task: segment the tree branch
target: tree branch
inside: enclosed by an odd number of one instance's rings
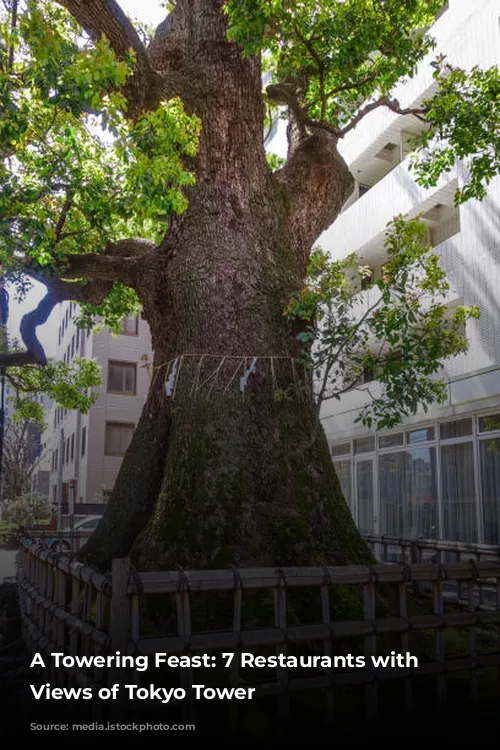
[[[14,352],[0,355],[0,368],[4,368],[32,364],[45,365],[47,360],[44,349],[37,336],[36,329],[47,321],[52,311],[56,305],[65,300],[72,300],[96,305],[101,303],[110,291],[112,284],[108,283],[95,284],[83,283],[71,283],[55,280],[50,285],[45,295],[39,303],[37,308],[23,316],[20,326],[20,335],[26,348],[26,352]]]
[[[72,255],[67,258],[67,267],[56,277],[53,271],[21,261],[18,270],[48,287],[48,291],[36,309],[25,315],[21,321],[20,334],[27,351],[0,355],[0,368],[33,364],[46,365],[45,352],[36,335],[36,328],[46,322],[54,307],[61,301],[70,300],[86,304],[99,305],[109,293],[113,285],[117,281],[132,285],[135,280],[136,272],[140,261],[153,253],[156,247],[152,242],[136,238],[128,238],[107,245],[105,254]],[[67,279],[88,279],[83,282],[67,281]]]
[[[425,115],[427,111],[425,108],[410,108],[402,108],[396,99],[390,99],[386,96],[381,96],[380,98],[360,109],[356,116],[345,126],[339,132],[339,136],[343,137],[351,130],[369,113],[381,106],[385,106],[394,112],[399,115],[413,115],[423,122],[426,122]]]
[[[214,85],[203,66],[199,62],[195,51],[200,39],[199,30],[195,28],[197,19],[205,32],[213,23],[213,17],[217,16],[225,24],[226,20],[219,4],[202,0],[177,0],[172,11],[157,28],[154,37],[147,50],[148,57],[153,68],[161,77],[165,89],[171,92],[171,96],[180,96],[188,109],[196,110],[198,101],[210,95]]]
[[[317,53],[310,39],[303,35],[298,25],[294,20],[292,22],[295,32],[299,40],[305,47],[316,64],[318,71],[319,92],[321,103],[321,119],[323,120],[326,114],[327,101],[327,97],[325,93],[325,66],[323,58]]]
[[[299,100],[294,86],[290,84],[285,83],[269,85],[266,89],[266,94],[271,102],[287,106],[297,124],[300,124],[305,136],[307,128],[323,130],[337,138],[341,135],[341,131],[337,128],[322,120],[316,120],[310,117],[306,107],[301,104]]]
[[[125,59],[131,50],[135,53],[136,66],[134,74],[127,82],[124,88],[124,93],[129,103],[128,115],[133,119],[139,115],[143,110],[155,109],[164,94],[162,80],[151,65],[148,55],[140,37],[133,25],[115,0],[56,0],[67,9],[93,40],[99,40],[104,34],[119,59]]]
[[[130,286],[135,286],[136,276],[139,260],[152,253],[156,249],[154,243],[142,239],[130,238],[107,244],[105,254],[92,254],[72,255],[68,256],[66,268],[61,271],[60,275],[62,279],[79,279],[84,278],[96,281],[120,281]]]
[[[377,74],[376,71],[368,74],[362,78],[356,81],[343,84],[337,86],[325,93],[325,98],[330,98],[336,94],[355,89],[357,89],[368,83],[376,78]]]
[[[284,168],[274,174],[280,194],[284,196],[286,216],[286,227],[292,243],[309,250],[319,235],[334,221],[354,186],[354,180],[345,162],[337,151],[335,137],[321,130],[317,130],[302,139],[291,153]],[[309,251],[303,261],[307,263]]]

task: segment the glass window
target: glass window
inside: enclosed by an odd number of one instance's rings
[[[108,392],[121,393],[131,395],[135,395],[136,391],[136,363],[117,362],[109,361],[108,366]]]
[[[345,499],[352,512],[352,493],[351,470],[351,459],[334,461],[334,465],[337,476]]]
[[[375,437],[368,437],[360,439],[354,441],[354,453],[363,453],[370,452],[375,450]]]
[[[122,321],[122,333],[125,335],[138,335],[138,316],[126,316]]]
[[[443,512],[443,537],[447,540],[463,542],[477,542],[476,498],[475,493],[473,445],[471,441],[452,445],[441,446],[441,455],[442,496]]]
[[[437,538],[437,503],[436,480],[436,460],[434,448],[421,447],[405,451],[379,455],[380,515],[380,534],[409,539],[428,538]]]
[[[350,443],[344,443],[336,445],[335,445],[331,447],[331,452],[332,456],[336,456],[348,454],[351,452],[350,449]]]
[[[132,438],[134,428],[134,424],[116,423],[106,423],[105,446],[105,451],[106,455],[120,456],[124,455]]]
[[[81,455],[83,456],[85,455],[86,445],[86,429],[85,425],[82,429],[81,440]]]
[[[403,445],[404,436],[402,432],[397,434],[379,436],[379,448],[386,448]]]
[[[74,460],[75,439],[75,434],[73,433],[71,437],[71,450],[70,457],[71,455],[71,460]]]
[[[434,439],[434,430],[433,426],[428,428],[420,429],[409,432],[406,433],[407,441],[408,444],[412,444],[429,441]]]
[[[356,462],[356,483],[357,501],[358,527],[361,533],[372,534],[374,530],[374,503],[373,480],[373,459],[361,460]]]
[[[500,502],[499,497],[500,477],[500,440],[496,439],[480,440],[480,461],[484,534],[484,542],[488,544],[500,545]]]
[[[494,414],[485,416],[479,418],[479,432],[489,432],[493,431],[500,430],[500,414]]]
[[[472,419],[464,419],[462,420],[457,420],[450,422],[440,424],[440,439],[449,439],[462,437],[472,435]]]

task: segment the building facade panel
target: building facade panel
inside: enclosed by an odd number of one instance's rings
[[[398,151],[392,163],[381,164],[381,157],[390,161],[390,150],[383,150],[384,143],[402,144],[405,131],[404,119],[383,111],[365,119],[340,148],[359,184],[340,217],[317,242],[336,259],[356,251],[367,265],[377,266],[384,262],[382,243],[385,224],[397,213],[410,217],[421,214],[428,222],[430,243],[439,254],[451,287],[449,304],[479,305],[481,318],[467,322],[468,351],[444,363],[443,374],[447,384],[447,402],[433,405],[426,414],[421,410],[392,432],[374,432],[354,423],[361,409],[369,400],[368,392],[356,391],[322,405],[321,417],[329,441],[336,470],[353,515],[362,531],[408,538],[425,537],[500,544],[500,417],[500,353],[500,179],[493,180],[484,201],[470,201],[453,214],[453,192],[465,176],[463,164],[442,179],[438,186],[427,191],[414,184],[409,167],[410,155]],[[499,3],[486,0],[472,4],[452,0],[432,31],[451,62],[465,68],[498,64],[500,60]],[[397,98],[406,105],[418,102],[429,90],[432,70],[424,64],[416,78],[397,91]],[[378,385],[370,382],[370,392],[376,393]]]
[[[71,492],[76,503],[102,502],[113,486],[121,465],[126,441],[122,440],[116,455],[108,455],[106,448],[107,425],[115,423],[127,424],[129,428],[125,438],[128,442],[139,419],[149,388],[152,355],[149,329],[145,320],[140,317],[123,320],[123,333],[117,336],[105,329],[95,333],[77,329],[74,320],[77,316],[77,309],[73,304],[65,303],[60,306],[57,358],[70,362],[76,355],[95,359],[100,366],[102,383],[95,391],[97,398],[88,414],[53,408],[49,418],[53,444],[50,484],[50,493],[54,502],[67,503]]]

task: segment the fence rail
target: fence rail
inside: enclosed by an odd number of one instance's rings
[[[500,673],[500,560],[491,559],[453,562],[417,562],[383,563],[371,566],[260,568],[207,571],[136,572],[128,559],[113,560],[112,575],[104,575],[65,556],[51,552],[32,539],[25,538],[20,549],[18,580],[25,637],[33,653],[57,651],[71,655],[111,655],[117,653],[150,656],[159,652],[179,655],[206,652],[220,656],[224,652],[235,653],[231,668],[217,674],[219,688],[255,688],[255,697],[276,696],[279,715],[288,716],[291,696],[302,691],[323,690],[328,714],[333,718],[340,689],[359,687],[363,692],[366,715],[373,718],[378,712],[380,683],[392,680],[402,680],[405,708],[411,712],[415,702],[413,677],[435,678],[437,703],[442,706],[446,699],[447,681],[454,672],[468,672],[471,697],[478,697],[478,672],[493,668]],[[295,656],[301,649],[319,657],[337,658],[339,666],[302,670],[288,669],[279,663],[262,679],[242,671],[239,658],[242,652],[269,653],[269,646],[277,657]],[[56,685],[103,686],[123,682],[124,670],[113,668],[68,668],[55,670],[52,663],[45,668],[44,676]],[[223,595],[230,604],[232,628],[202,633],[193,625],[198,598]],[[431,632],[432,649],[425,661],[391,669],[376,667],[370,658],[389,654],[391,648],[409,655],[415,635]],[[176,614],[176,631],[145,634],[143,612],[151,596],[159,596],[172,603]],[[269,591],[274,603],[274,615],[265,627],[252,628],[245,627],[246,592]],[[358,592],[363,612],[358,620],[342,621],[332,603],[332,595],[343,586]],[[316,602],[319,614],[316,622],[301,624],[292,619],[293,601],[300,591],[308,591]],[[466,632],[465,653],[448,652],[446,633],[459,629]],[[365,657],[365,667],[350,669],[341,662],[346,648]],[[178,670],[179,685],[189,693],[194,677],[191,667]],[[423,585],[427,586],[433,601],[414,611],[414,593],[421,594]],[[150,684],[151,672],[127,673],[128,684]],[[379,612],[380,594],[392,601],[392,611]],[[487,587],[491,595],[488,606],[481,602],[481,589]],[[103,703],[94,701],[93,716],[103,715]],[[481,653],[480,641],[487,643],[487,652]],[[425,541],[415,549],[428,549]],[[189,697],[182,705],[194,706]],[[240,710],[235,701],[230,711]],[[452,582],[454,591],[445,591]],[[407,551],[413,543],[404,542]],[[139,705],[130,702],[129,710]]]
[[[38,543],[44,548],[52,548],[56,551],[60,551],[61,542],[65,546],[68,551],[79,552],[84,544],[92,535],[93,531],[77,531],[69,529],[65,530],[28,529],[24,531],[23,538],[31,540]]]
[[[443,562],[444,557],[450,557],[449,553],[454,553],[455,560],[459,561],[464,557],[480,560],[483,558],[500,560],[500,546],[475,543],[467,543],[444,540],[420,539],[409,540],[385,535],[361,534],[372,550],[381,562],[389,562],[390,551],[397,554],[403,562],[422,562],[425,557],[429,557],[433,552],[438,562]]]

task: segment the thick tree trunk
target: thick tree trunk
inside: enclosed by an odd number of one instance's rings
[[[178,1],[173,21],[167,27],[175,42],[159,35],[150,52],[157,69],[175,46],[175,61],[189,54],[205,74],[206,94],[193,109],[202,117],[202,133],[195,167],[197,182],[189,194],[189,210],[172,222],[166,239],[157,254],[143,262],[137,286],[152,333],[156,367],[153,390],[126,457],[102,526],[83,554],[102,567],[114,556],[131,553],[139,569],[186,567],[218,568],[229,565],[348,564],[371,559],[355,526],[341,492],[300,359],[297,331],[282,314],[287,300],[302,284],[312,242],[334,219],[352,188],[352,179],[330,136],[315,133],[294,145],[288,166],[275,176],[267,168],[262,141],[263,113],[260,64],[256,58],[242,59],[237,47],[226,41],[226,22],[219,0]],[[256,365],[241,390],[240,381],[256,356]],[[175,368],[167,391],[164,384]]]

